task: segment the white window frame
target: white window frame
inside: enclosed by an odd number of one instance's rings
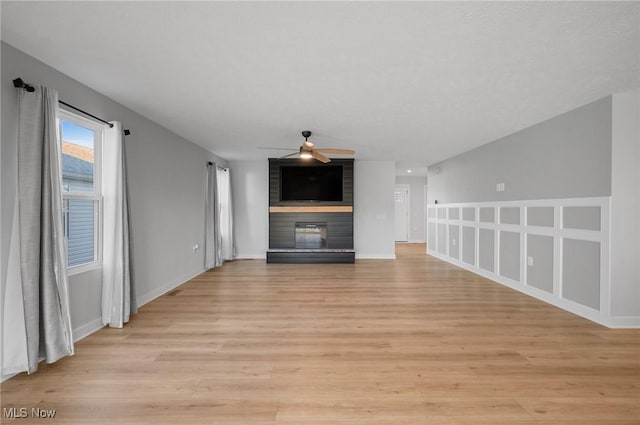
[[[58,108],[57,118],[58,140],[60,147],[60,159],[62,162],[62,132],[61,121],[67,121],[89,129],[94,131],[94,192],[68,192],[62,191],[62,196],[63,202],[66,200],[87,200],[94,201],[94,261],[73,266],[67,266],[67,274],[70,276],[101,268],[102,264],[103,208],[102,184],[102,148],[104,137],[104,132],[106,125],[88,119],[64,109]],[[67,239],[65,236],[65,248],[68,254],[67,245]],[[62,173],[60,178],[62,181]]]

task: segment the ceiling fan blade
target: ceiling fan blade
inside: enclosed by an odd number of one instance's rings
[[[275,147],[257,147],[257,149],[268,150],[285,150],[290,151],[295,150],[291,148]]]
[[[291,157],[299,155],[299,152],[295,151],[297,152],[294,152],[290,154],[280,157],[280,159],[288,158]]]
[[[314,150],[310,152],[313,157],[321,162],[326,163],[330,162],[331,160],[322,154]]]
[[[316,152],[320,152],[328,154],[346,154],[351,155],[355,154],[355,151],[350,149],[332,149],[330,148],[326,149],[322,148],[324,149],[315,149]]]

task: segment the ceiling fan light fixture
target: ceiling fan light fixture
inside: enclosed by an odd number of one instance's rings
[[[355,151],[350,149],[333,149],[335,148],[319,149],[315,149],[315,143],[308,140],[312,133],[311,131],[302,131],[302,135],[305,139],[301,146],[299,148],[297,152],[295,151],[287,155],[281,157],[282,159],[297,156],[301,159],[306,160],[315,159],[324,164],[331,162],[331,159],[326,154],[351,155],[355,154]]]

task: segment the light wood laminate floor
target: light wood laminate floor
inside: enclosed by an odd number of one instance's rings
[[[610,330],[423,254],[425,245],[404,244],[397,247],[398,260],[359,261],[354,265],[283,265],[254,260],[235,261],[202,275],[145,306],[125,329],[103,329],[76,344],[76,355],[52,365],[45,365],[33,376],[20,375],[2,385],[2,407],[56,409],[55,419],[18,419],[2,423],[38,424],[268,424],[469,425],[528,424],[621,425],[640,424],[640,330]]]

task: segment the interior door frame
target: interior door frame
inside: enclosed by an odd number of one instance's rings
[[[425,246],[427,246],[428,238],[428,206],[427,201],[428,183],[424,184],[423,193],[423,206],[422,204],[423,212],[423,235]]]
[[[407,239],[404,243],[409,243],[410,239],[411,229],[411,184],[395,184],[394,189],[394,194],[397,189],[407,189]],[[395,215],[393,219],[395,220]],[[395,221],[394,225],[395,228]],[[395,203],[395,198],[394,201]],[[394,238],[395,240],[395,235]]]

